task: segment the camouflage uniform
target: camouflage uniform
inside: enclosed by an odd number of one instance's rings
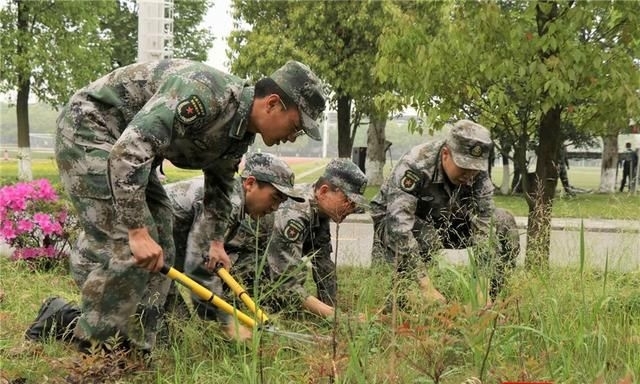
[[[371,208],[374,225],[373,260],[377,262],[385,261],[391,264],[398,255],[398,271],[415,279],[419,263],[429,261],[434,253],[443,248],[457,249],[474,246],[478,251],[480,267],[491,269],[492,281],[492,296],[496,294],[501,283],[504,269],[514,264],[519,251],[519,239],[514,218],[509,212],[495,208],[493,200],[493,186],[486,171],[491,142],[488,130],[474,123],[463,120],[455,125],[446,139],[429,142],[414,147],[400,159],[372,202]],[[451,149],[453,160],[458,167],[480,171],[471,184],[456,186],[448,181],[441,162],[441,153],[445,144]],[[497,235],[497,241],[490,241],[493,233]]]
[[[206,228],[207,224],[204,218],[202,204],[204,185],[201,177],[171,184],[166,186],[174,211],[174,228],[173,235],[176,246],[176,261],[174,266],[180,270],[184,270],[189,276],[215,292],[221,292],[221,281],[215,274],[211,274],[205,267],[204,258],[208,253],[210,242],[206,235]],[[245,192],[242,184],[242,180],[252,175],[256,180],[268,183],[287,196],[295,201],[303,202],[304,198],[293,190],[295,176],[290,167],[282,160],[270,154],[262,153],[254,153],[247,156],[244,169],[240,177],[236,179],[234,191],[231,196],[232,211],[225,236],[226,241],[233,238],[236,234],[242,220],[251,218],[245,213]],[[216,313],[212,305],[205,303],[193,296],[198,313],[204,318],[208,318],[207,313]],[[172,290],[172,294],[178,293]]]
[[[301,303],[310,295],[304,286],[308,270],[306,265],[311,264],[313,277],[317,287],[317,298],[331,306],[335,306],[337,289],[336,267],[331,257],[332,249],[330,227],[330,218],[323,214],[318,207],[315,194],[316,184],[306,184],[298,187],[304,194],[306,201],[301,203],[290,200],[282,204],[278,211],[266,217],[257,225],[255,221],[247,219],[242,222],[237,235],[224,245],[230,256],[237,259],[234,269],[234,274],[242,279],[245,286],[253,297],[259,300],[266,298],[266,304],[272,310],[279,310],[286,306],[300,307]],[[366,177],[353,162],[343,159],[335,159],[328,164],[322,178],[345,193],[348,198],[359,206],[368,206],[363,194],[367,183]]]
[[[202,169],[204,173],[203,216],[211,224],[205,228],[208,239],[222,241],[231,207],[229,197],[232,192],[234,174],[241,158],[256,135],[247,131],[255,89],[240,78],[220,72],[203,64],[186,60],[163,60],[156,62],[135,64],[117,69],[75,93],[60,114],[55,152],[62,181],[79,216],[83,230],[71,258],[72,275],[82,291],[82,315],[75,330],[77,338],[104,341],[117,334],[130,338],[140,347],[150,348],[155,342],[155,323],[169,287],[169,280],[135,265],[128,243],[128,229],[145,227],[163,250],[166,263],[173,263],[174,253],[171,204],[157,176],[156,169],[165,158],[180,168]],[[308,121],[319,116],[324,108],[323,94],[316,92],[317,78],[300,63],[290,62],[274,73],[287,88],[292,88],[290,82],[303,82],[306,93],[296,99],[305,131],[316,133],[319,128]],[[309,108],[309,97],[322,100],[322,108]],[[144,316],[141,322],[132,317],[136,311]],[[144,330],[131,325],[144,323]]]

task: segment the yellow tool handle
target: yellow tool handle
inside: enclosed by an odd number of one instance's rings
[[[261,309],[260,310],[244,288],[232,277],[227,270],[220,266],[216,271],[219,276],[232,290],[255,315],[259,319],[260,323],[267,323],[269,319],[265,313]]]
[[[237,317],[238,321],[249,328],[256,328],[256,321],[252,318],[232,306],[209,290],[183,273],[170,266],[164,265],[160,271],[162,273],[191,290],[195,295],[219,308],[228,314]]]

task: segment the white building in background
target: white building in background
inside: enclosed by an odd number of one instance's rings
[[[172,57],[173,51],[173,20],[174,4],[173,0],[138,0],[138,51],[137,62],[158,60]]]

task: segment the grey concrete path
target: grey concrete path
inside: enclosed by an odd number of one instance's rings
[[[580,227],[584,226],[584,238],[585,258],[588,265],[594,268],[603,268],[607,259],[609,268],[619,270],[634,270],[640,268],[640,220],[554,219],[552,221],[551,248],[550,257],[552,265],[566,266],[571,265],[579,266],[580,256]],[[371,220],[368,215],[352,215],[340,225],[338,244],[338,265],[369,265],[373,232]],[[468,254],[466,250],[445,250],[443,255],[445,261],[455,264],[464,264],[468,262]],[[523,264],[526,246],[526,217],[516,217],[520,233],[521,251],[518,262]],[[335,223],[332,226],[334,251],[336,248]]]
[[[580,227],[584,226],[585,255],[588,265],[595,268],[603,268],[608,257],[608,264],[611,269],[628,271],[638,269],[640,265],[640,220],[557,219],[555,217],[552,221],[551,250],[551,265],[565,266],[570,265],[578,266],[580,257]],[[332,223],[333,243],[333,248],[338,251],[338,265],[355,265],[366,266],[370,264],[370,259],[373,230],[370,216],[365,215],[351,215],[340,226],[339,238],[336,246],[336,225]],[[468,255],[466,250],[445,250],[443,255],[445,261],[455,264],[464,264],[468,262]],[[526,244],[526,227],[527,219],[523,217],[515,217],[520,230],[521,252],[517,262],[523,263]],[[10,251],[6,244],[0,244],[0,255],[8,255]]]

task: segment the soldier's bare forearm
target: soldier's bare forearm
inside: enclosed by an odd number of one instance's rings
[[[303,308],[317,315],[327,318],[332,318],[334,315],[334,308],[324,303],[314,296],[308,296],[303,303]]]

